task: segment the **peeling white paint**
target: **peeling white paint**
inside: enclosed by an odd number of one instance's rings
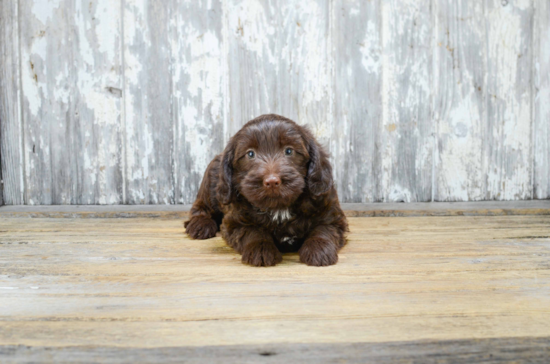
[[[272,64],[276,64],[276,55],[266,47],[265,40],[276,36],[277,31],[273,23],[266,17],[266,10],[275,11],[268,6],[262,5],[261,1],[257,0],[250,0],[245,2],[235,1],[228,2],[227,12],[228,11],[229,30],[240,37],[241,43],[247,50],[255,53],[264,60]]]
[[[469,125],[479,122],[481,111],[474,99],[475,95],[473,90],[461,100],[449,113],[447,117],[447,122],[443,123],[439,131],[439,135],[449,135],[444,151],[441,155],[441,160],[438,165],[438,172],[444,179],[445,190],[439,191],[439,200],[445,200],[451,198],[456,201],[483,200],[483,190],[481,184],[475,184],[482,179],[482,172],[480,168],[482,164],[482,139],[477,135],[470,135]]]
[[[120,7],[114,7],[112,1],[103,1],[94,2],[95,8],[94,18],[98,23],[96,35],[98,51],[102,54],[107,57],[108,61],[112,63],[118,63],[117,52],[119,49],[119,34],[121,14],[119,8]]]
[[[29,62],[22,66],[22,85],[24,96],[28,104],[29,110],[33,116],[37,117],[38,113],[41,108],[42,100],[39,93],[40,87],[35,79],[35,75],[31,66]]]
[[[32,1],[32,12],[35,17],[44,25],[46,25],[48,21],[54,17],[55,10],[59,9],[61,0],[50,0],[46,1]]]
[[[362,64],[366,71],[370,73],[375,73],[379,71],[379,66],[380,40],[377,31],[375,22],[369,21],[367,25],[366,33],[362,42],[359,46],[362,57]]]
[[[221,151],[223,145],[213,145],[212,135],[223,135],[223,130],[217,128],[224,118],[223,79],[222,51],[223,47],[221,35],[217,24],[205,20],[202,16],[213,10],[208,7],[215,5],[211,2],[205,3],[198,2],[178,8],[176,27],[178,37],[172,40],[172,52],[175,56],[174,81],[174,98],[176,102],[178,119],[174,130],[177,149],[174,153],[175,157],[174,163],[177,167],[175,174],[176,202],[184,203],[194,199],[198,186],[190,191],[188,186],[196,180],[197,176],[202,176],[214,154],[213,148]],[[202,17],[196,18],[191,16],[192,12],[200,13]]]
[[[409,0],[360,2],[314,1],[274,4],[263,1],[192,1],[157,4],[147,0],[124,0],[124,10],[107,0],[74,3],[72,14],[61,1],[22,1],[21,6],[21,99],[25,126],[24,173],[29,203],[120,203],[119,183],[128,184],[128,201],[140,203],[190,203],[211,157],[223,148],[223,139],[249,119],[267,111],[281,113],[311,127],[313,134],[335,154],[334,172],[342,195],[391,201],[414,201],[430,195],[447,200],[512,199],[548,197],[549,185],[548,119],[550,39],[547,5],[543,0],[465,2],[452,3]],[[361,18],[364,25],[346,28],[341,15],[352,21]],[[369,82],[380,84],[379,95],[367,94]],[[171,16],[168,22],[156,19],[164,10]],[[168,75],[169,83],[155,83],[158,77]],[[382,116],[371,112],[372,104],[380,107]],[[342,38],[335,24],[348,31]],[[170,57],[169,66],[155,64]],[[531,33],[532,14],[538,19]],[[120,182],[123,164],[128,166]],[[172,120],[157,120],[167,114]],[[366,140],[354,139],[359,132]]]
[[[488,12],[488,53],[489,65],[496,71],[489,77],[488,84],[489,99],[491,110],[489,116],[494,126],[491,137],[495,142],[499,152],[498,159],[493,159],[487,173],[487,187],[489,195],[493,198],[501,200],[522,199],[531,197],[531,154],[529,148],[531,144],[531,125],[530,120],[531,108],[530,87],[525,87],[529,82],[530,63],[526,54],[522,56],[522,52],[531,45],[531,31],[523,30],[522,23],[526,17],[530,19],[530,11],[524,9],[525,1],[502,6],[498,3],[493,3]]]
[[[87,36],[88,27],[84,25],[86,25],[86,20],[83,13],[84,11],[88,12],[88,8],[84,2],[85,9],[82,8],[83,3],[78,0],[75,4],[76,11],[75,18],[75,23],[79,25],[77,28],[78,33],[77,33],[79,49],[78,52],[80,58],[85,64],[81,66],[81,71],[86,71],[89,69],[94,67],[94,50],[92,50],[90,43]]]

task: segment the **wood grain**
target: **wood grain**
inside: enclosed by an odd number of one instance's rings
[[[185,3],[175,2],[175,13],[170,20],[175,22],[171,43],[173,58],[172,76],[174,80],[172,98],[174,135],[173,158],[174,162],[173,169],[175,188],[174,203],[188,203],[195,199],[205,170],[208,164],[217,154],[221,153],[225,145],[224,138],[225,97],[224,74],[223,17],[221,1],[194,1]]]
[[[259,115],[269,113],[279,113],[300,123],[308,125],[323,144],[329,146],[331,137],[330,92],[330,81],[329,2],[324,0],[310,0],[291,3],[266,1],[229,1],[225,8],[226,33],[228,50],[229,113],[226,140],[241,128],[245,122]]]
[[[534,175],[533,198],[542,199],[550,199],[550,103],[547,101],[550,100],[550,5],[548,1],[538,0],[534,2],[535,6],[534,11],[534,36],[532,49],[533,53],[533,75],[534,134],[533,142],[534,146]]]
[[[485,1],[410,0],[366,1],[316,0],[286,2],[277,0],[164,2],[145,0],[60,0],[45,2],[19,0],[2,4],[0,134],[4,204],[190,204],[194,199],[207,164],[246,121],[263,113],[280,113],[308,126],[331,153],[336,183],[342,202],[406,202],[550,199],[550,141],[549,20],[548,2],[544,0]]]
[[[23,179],[24,162],[22,144],[22,127],[20,95],[20,91],[19,26],[18,1],[1,1],[0,6],[0,157],[3,183],[0,200],[7,204],[24,204],[24,189]]]
[[[443,0],[434,2],[436,21],[435,27],[434,80],[434,119],[437,135],[437,146],[435,150],[434,171],[434,201],[473,201],[485,199],[487,191],[486,172],[488,167],[485,152],[486,134],[492,131],[486,127],[486,101],[487,43],[484,7],[482,2],[454,1]]]
[[[125,130],[126,196],[125,204],[165,204],[174,203],[174,191],[173,154],[174,140],[171,96],[173,89],[172,70],[174,66],[171,44],[175,25],[173,21],[173,2],[168,3],[145,0],[124,0],[123,4],[124,59]]]
[[[485,150],[487,161],[487,168],[485,176],[487,183],[486,199],[506,200],[532,198],[532,152],[531,143],[533,122],[531,116],[531,83],[532,79],[531,68],[533,50],[532,43],[532,29],[533,9],[531,0],[513,1],[487,0],[485,4],[487,24],[487,111]]]
[[[346,203],[340,204],[347,217],[400,217],[423,216],[489,216],[532,215],[550,215],[550,201],[545,200],[536,201],[508,201],[433,203],[374,203],[370,204],[352,203]],[[39,218],[134,218],[138,217],[149,218],[176,219],[187,219],[191,205],[130,205],[100,206],[80,205],[30,206],[19,205],[0,207],[0,218],[18,217]]]
[[[109,1],[68,1],[40,3],[21,0],[21,18],[30,20],[21,25],[21,78],[23,98],[24,138],[26,204],[70,204],[121,203],[120,134],[120,45],[119,41],[120,15],[118,7],[111,8]]]
[[[327,343],[318,344],[312,343],[291,343],[252,345],[233,345],[194,347],[173,347],[151,348],[73,346],[64,347],[10,346],[0,346],[0,357],[11,363],[20,363],[49,361],[56,362],[87,363],[97,361],[104,363],[180,363],[183,357],[186,363],[253,363],[260,362],[275,363],[288,362],[311,363],[401,363],[467,364],[477,362],[490,363],[515,363],[546,364],[550,353],[550,338],[523,338],[474,339],[458,340],[390,342],[380,343],[345,343],[341,344]]]
[[[76,164],[78,152],[75,145],[76,103],[74,99],[74,75],[77,71],[72,65],[72,18],[66,15],[75,13],[75,3],[67,1],[62,4],[50,2],[38,4],[32,1],[20,0],[21,19],[30,19],[25,26],[21,28],[21,78],[23,98],[24,139],[23,152],[26,158],[25,172],[27,204],[76,204],[77,174]]]
[[[336,1],[333,5],[333,19],[334,17],[332,48],[334,63],[334,118],[331,147],[334,175],[340,200],[348,202],[378,202],[383,200],[384,196],[380,180],[382,176],[382,135],[390,132],[382,127],[382,107],[381,20],[381,1]]]
[[[181,221],[150,219],[1,219],[0,294],[0,345],[47,347],[87,346],[92,347],[144,348],[299,343],[377,343],[424,340],[430,341],[501,338],[546,338],[550,336],[550,266],[550,216],[462,217],[350,218],[349,242],[341,252],[338,265],[326,268],[312,268],[299,263],[297,254],[285,254],[283,263],[273,268],[260,269],[242,265],[239,256],[218,237],[203,241],[189,240],[183,233]]]
[[[432,200],[433,150],[433,124],[431,120],[431,86],[430,82],[432,75],[431,56],[433,23],[431,0],[413,1],[398,1],[392,0],[382,2],[382,112],[382,124],[384,128],[380,147],[382,152],[382,174],[381,181],[384,202],[411,202]]]
[[[78,158],[76,163],[77,175],[76,204],[123,204],[123,142],[124,132],[121,127],[122,119],[123,66],[122,62],[121,9],[119,1],[100,0],[92,2],[82,1],[76,3],[74,26],[79,35],[74,41],[73,67],[80,72],[74,76],[76,85],[74,89],[78,91],[76,108],[75,147]]]

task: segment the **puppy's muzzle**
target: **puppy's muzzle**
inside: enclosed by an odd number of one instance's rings
[[[266,176],[263,181],[263,184],[266,189],[274,191],[278,189],[281,183],[281,180],[279,176],[273,174],[269,174],[271,175]]]
[[[279,195],[280,192],[281,180],[279,176],[274,174],[270,174],[264,178],[263,183],[264,188],[268,195],[273,197]]]

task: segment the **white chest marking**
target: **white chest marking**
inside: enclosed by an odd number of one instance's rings
[[[282,240],[281,241],[290,244],[288,245],[292,245],[293,244],[296,237],[296,236],[292,237],[286,237],[282,238]]]
[[[290,219],[292,216],[289,210],[287,209],[283,210],[275,210],[271,212],[272,219],[274,222],[281,223],[285,221]]]

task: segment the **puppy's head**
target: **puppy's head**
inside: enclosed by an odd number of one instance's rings
[[[285,118],[277,115],[263,115],[247,123],[231,140],[224,151],[218,186],[218,195],[222,203],[229,205],[238,194],[243,196],[254,206],[263,210],[288,208],[307,189],[313,197],[327,193],[332,187],[332,174],[331,167],[326,154],[308,130]]]

